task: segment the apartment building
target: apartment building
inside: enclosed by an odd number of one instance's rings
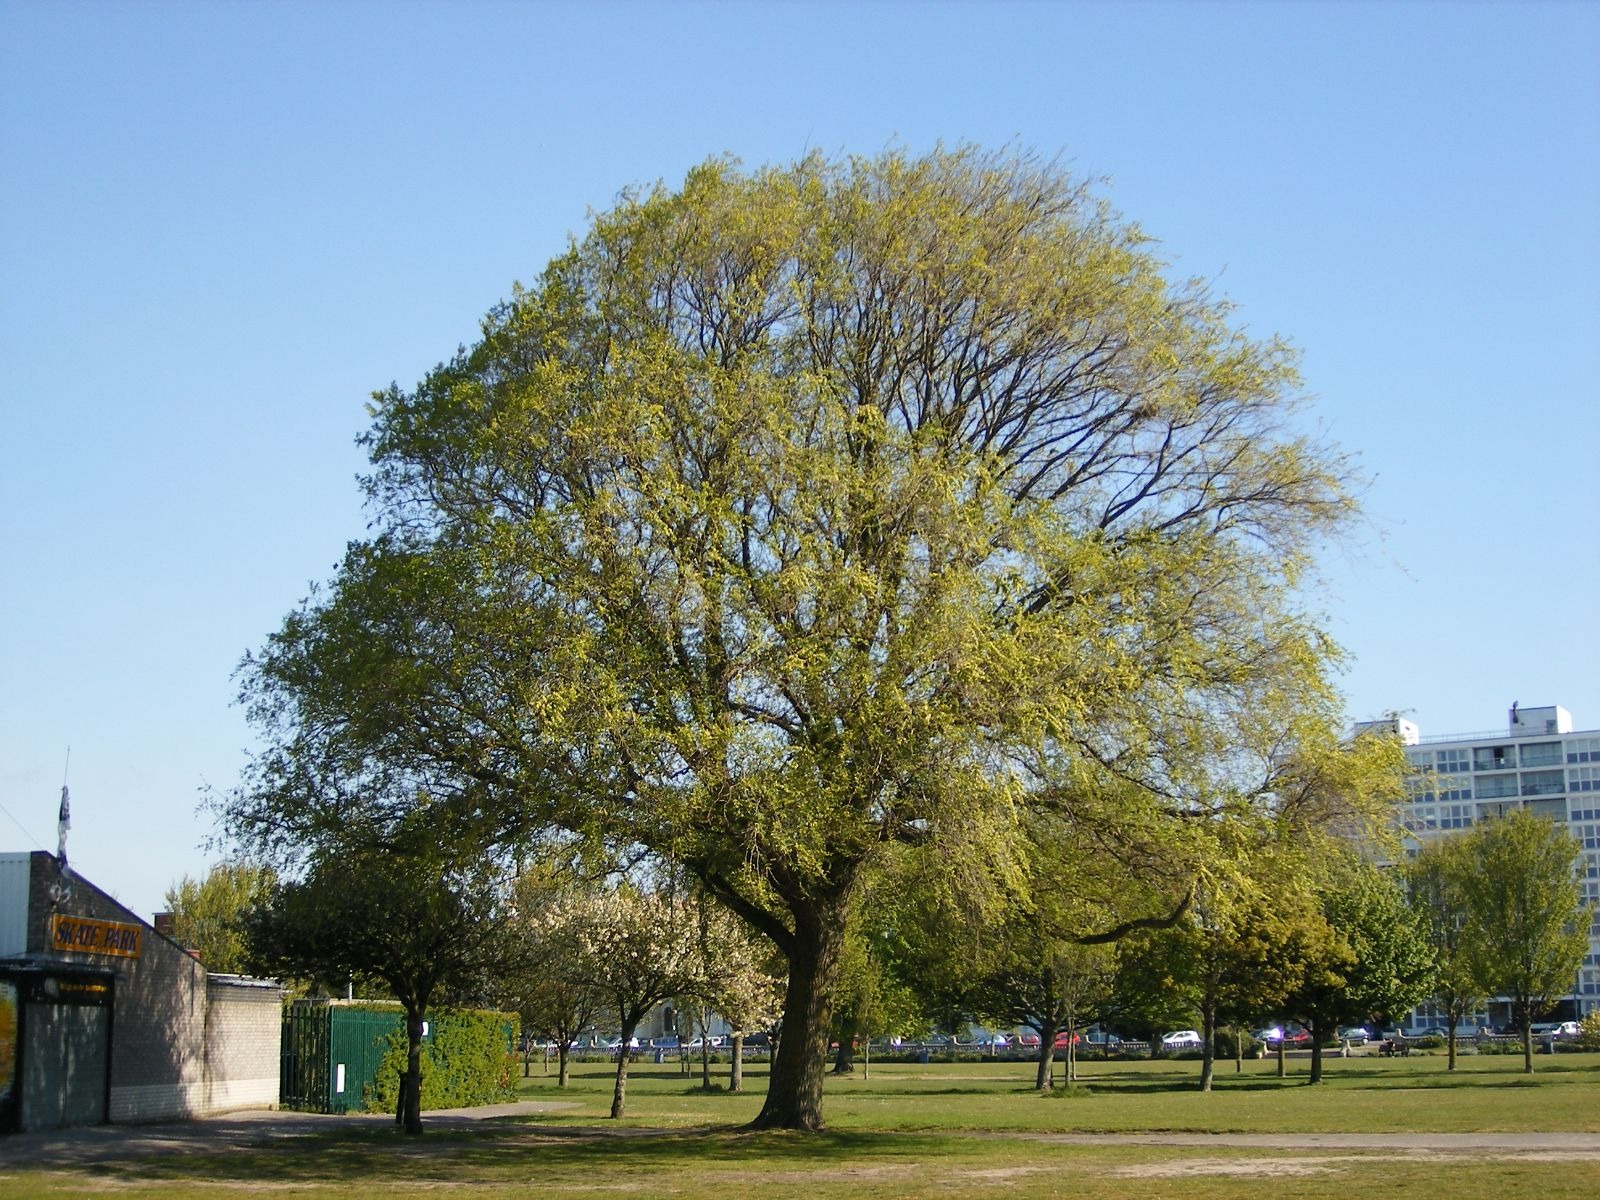
[[[1418,769],[1409,801],[1400,811],[1408,848],[1522,807],[1566,826],[1581,845],[1580,886],[1585,902],[1600,902],[1600,730],[1574,731],[1571,714],[1559,706],[1528,708],[1512,704],[1506,726],[1496,730],[1425,737],[1413,722],[1396,718],[1357,727],[1393,729],[1405,744],[1408,761]],[[1574,1019],[1600,1005],[1600,917],[1590,927],[1590,947],[1572,993],[1562,1001],[1559,1019]],[[1425,1005],[1412,1014],[1414,1027],[1439,1024],[1439,1014]],[[1492,1003],[1486,1018],[1497,1025],[1510,1018],[1507,1004]]]

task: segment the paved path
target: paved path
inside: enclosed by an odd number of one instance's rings
[[[212,1118],[144,1125],[106,1125],[0,1136],[0,1168],[24,1166],[89,1166],[140,1157],[259,1148],[365,1123],[376,1126],[392,1123],[391,1116],[376,1114],[329,1115],[269,1110],[253,1110]],[[1214,1150],[1237,1148],[1306,1153],[1335,1151],[1449,1155],[1553,1155],[1600,1160],[1600,1133],[1398,1133],[1214,1134],[1168,1133],[1092,1134],[1025,1131],[975,1131],[966,1135],[976,1138],[1016,1138],[1071,1145],[1122,1145],[1177,1146]],[[480,1128],[483,1121],[576,1108],[573,1103],[531,1101],[463,1109],[430,1111],[423,1116],[428,1130]],[[558,1137],[643,1136],[658,1132],[692,1137],[705,1130],[653,1130],[626,1126],[560,1130]],[[536,1131],[507,1126],[507,1135],[530,1136]],[[448,1154],[449,1141],[436,1143],[440,1151]],[[426,1136],[414,1145],[422,1150],[427,1144]],[[548,1136],[555,1131],[538,1130],[537,1136]]]

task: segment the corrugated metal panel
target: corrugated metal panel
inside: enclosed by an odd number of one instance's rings
[[[28,904],[31,856],[27,853],[0,853],[0,958],[26,953]]]
[[[365,1110],[391,1033],[404,1032],[403,1015],[398,1008],[378,1008],[321,1001],[295,1001],[284,1010],[280,1066],[280,1103],[285,1107],[304,1111],[339,1113]]]
[[[376,1079],[389,1035],[404,1029],[404,1017],[400,1011],[335,1006],[332,1017],[330,1052],[330,1112],[360,1111],[368,1107],[368,1094]]]

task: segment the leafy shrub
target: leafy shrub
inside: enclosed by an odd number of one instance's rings
[[[1581,1049],[1589,1051],[1600,1051],[1600,1008],[1595,1008],[1585,1015],[1580,1022],[1580,1031],[1577,1043]]]
[[[516,1096],[518,1017],[512,1014],[483,1010],[447,1010],[430,1017],[430,1035],[423,1041],[421,1059],[421,1109],[426,1110],[475,1106],[513,1101]],[[367,1087],[365,1100],[367,1111],[394,1112],[398,1101],[399,1076],[406,1070],[408,1039],[403,1025],[385,1037],[387,1045],[374,1082]]]

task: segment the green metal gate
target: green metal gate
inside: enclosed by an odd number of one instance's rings
[[[339,1113],[363,1110],[392,1033],[404,1034],[404,1015],[399,1007],[301,1000],[285,1006],[282,1030],[280,1069],[280,1102],[283,1107],[304,1111]]]

